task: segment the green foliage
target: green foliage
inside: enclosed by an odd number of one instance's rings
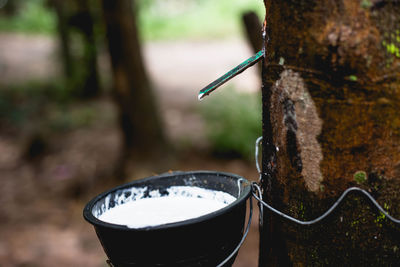
[[[56,30],[56,18],[54,12],[45,5],[46,1],[44,0],[31,0],[27,1],[21,1],[17,4],[20,4],[19,10],[17,14],[11,17],[0,16],[0,31],[15,32],[36,33],[53,34]]]
[[[239,93],[232,89],[224,89],[224,92],[220,94],[215,94],[206,98],[201,104],[201,113],[206,121],[207,135],[211,143],[213,150],[217,153],[225,155],[239,155],[249,160],[254,160],[254,145],[255,141],[262,133],[261,127],[262,125],[261,99],[259,94],[253,94]]]
[[[391,43],[387,44],[384,42],[383,44],[386,48],[387,52],[396,56],[396,57],[400,57],[400,51],[399,47],[397,47],[395,43]]]
[[[361,3],[361,7],[365,9],[368,9],[372,7],[373,5],[373,3],[369,0],[362,0]]]
[[[139,23],[142,36],[147,40],[152,39],[165,39],[170,40],[184,38],[192,38],[190,39],[240,36],[242,27],[241,16],[243,12],[251,10],[257,12],[261,20],[264,13],[263,1],[253,0],[255,1],[241,0],[232,1],[230,0],[166,0],[139,0]]]
[[[4,87],[0,87],[0,129],[13,132],[21,133],[28,129],[35,128],[40,128],[42,131],[55,133],[62,132],[93,126],[99,118],[100,112],[104,112],[102,104],[97,102],[81,101],[76,97],[62,80],[59,79],[54,82],[30,82]],[[111,111],[111,114],[102,114],[103,121],[111,121],[115,120]]]
[[[70,108],[63,106],[61,108],[57,107],[50,112],[47,119],[47,126],[53,131],[67,131],[73,129],[89,126],[94,120],[96,116],[96,110],[90,106],[85,106]]]
[[[357,171],[354,175],[353,177],[355,181],[359,184],[360,184],[364,183],[367,179],[367,175],[365,171]]]
[[[395,30],[397,31],[390,33],[385,33],[384,36],[385,39],[382,42],[382,46],[386,49],[387,53],[388,53],[398,58],[400,58],[400,30],[398,29]],[[390,63],[393,61],[389,62]]]
[[[358,79],[358,77],[354,75],[350,75],[349,78],[350,81],[356,82]]]
[[[251,10],[257,12],[261,20],[264,15],[264,9],[263,2],[259,0],[237,0],[235,1],[225,0],[137,0],[133,2],[136,4],[138,17],[138,25],[143,39],[148,40],[171,40],[189,38],[191,39],[240,36],[242,29],[242,24],[241,17],[242,13]],[[0,16],[0,31],[37,33],[54,34],[56,30],[57,20],[54,10],[46,4],[46,0],[19,1],[20,7],[18,13],[12,17]],[[98,21],[103,18],[97,17]]]
[[[73,101],[74,97],[70,92],[65,83],[59,80],[53,82],[44,82],[32,81],[21,84],[4,86],[0,87],[0,127],[3,126],[19,127],[27,123],[31,123],[34,118],[42,118],[42,117],[46,110],[51,105],[56,105],[63,106]]]

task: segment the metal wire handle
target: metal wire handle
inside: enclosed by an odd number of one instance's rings
[[[221,267],[225,264],[237,253],[244,242],[249,232],[253,211],[253,207],[251,195],[250,194],[249,201],[250,208],[249,213],[249,217],[245,232],[244,233],[241,240],[237,246],[229,256],[216,267]]]
[[[388,219],[397,224],[400,224],[400,219],[396,219],[385,211],[373,197],[373,196],[363,189],[356,187],[351,187],[345,190],[342,194],[332,206],[323,214],[315,219],[308,221],[302,221],[286,214],[276,209],[267,203],[262,200],[261,189],[257,183],[252,184],[253,191],[252,189],[252,194],[255,199],[259,201],[260,205],[260,218],[262,215],[263,211],[261,208],[264,206],[276,214],[286,219],[301,225],[311,225],[317,223],[325,218],[334,211],[336,207],[340,204],[349,193],[355,191],[361,192],[363,194],[375,205],[377,209],[385,215]],[[260,175],[260,180],[262,175],[258,160],[259,154],[259,145],[262,140],[262,136],[256,139],[255,152],[256,167]]]

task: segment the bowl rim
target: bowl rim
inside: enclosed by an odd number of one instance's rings
[[[85,206],[83,210],[83,218],[95,227],[102,227],[125,231],[133,232],[154,231],[180,227],[200,223],[228,212],[248,199],[251,194],[251,183],[243,177],[239,175],[227,172],[213,171],[203,171],[180,171],[152,176],[122,184],[112,188],[99,194],[90,200]],[[105,197],[109,194],[119,190],[128,188],[140,183],[162,178],[183,175],[200,175],[198,174],[208,175],[217,174],[243,180],[244,187],[235,201],[224,207],[216,211],[197,217],[181,221],[157,225],[138,228],[129,228],[129,226],[110,223],[101,220],[95,217],[92,212],[93,207],[96,203],[96,202]]]

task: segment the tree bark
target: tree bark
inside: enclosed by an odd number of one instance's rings
[[[103,0],[103,10],[106,24],[109,52],[111,59],[114,82],[114,94],[119,110],[120,124],[123,132],[124,142],[125,157],[148,158],[157,155],[165,153],[166,141],[159,116],[157,105],[150,86],[143,62],[136,23],[131,0]]]
[[[311,220],[325,212],[347,187],[356,186],[366,189],[393,217],[400,218],[400,65],[400,2],[396,0],[322,0],[293,0],[279,1],[265,0],[266,11],[266,39],[264,43],[266,54],[263,64],[263,151],[262,178],[263,198],[277,209],[301,220]],[[392,266],[397,264],[400,257],[400,227],[391,222],[380,213],[362,196],[352,193],[335,213],[322,222],[311,226],[299,226],[268,212],[264,213],[264,225],[260,232],[260,266]]]

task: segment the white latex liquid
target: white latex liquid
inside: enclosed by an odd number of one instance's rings
[[[224,207],[233,202],[236,198],[224,192],[209,190],[196,187],[171,187],[168,191],[170,192],[168,196],[159,196],[147,198],[142,198],[119,205],[106,211],[97,218],[103,221],[120,225],[125,225],[131,228],[139,228],[177,222],[194,218],[216,211]]]

